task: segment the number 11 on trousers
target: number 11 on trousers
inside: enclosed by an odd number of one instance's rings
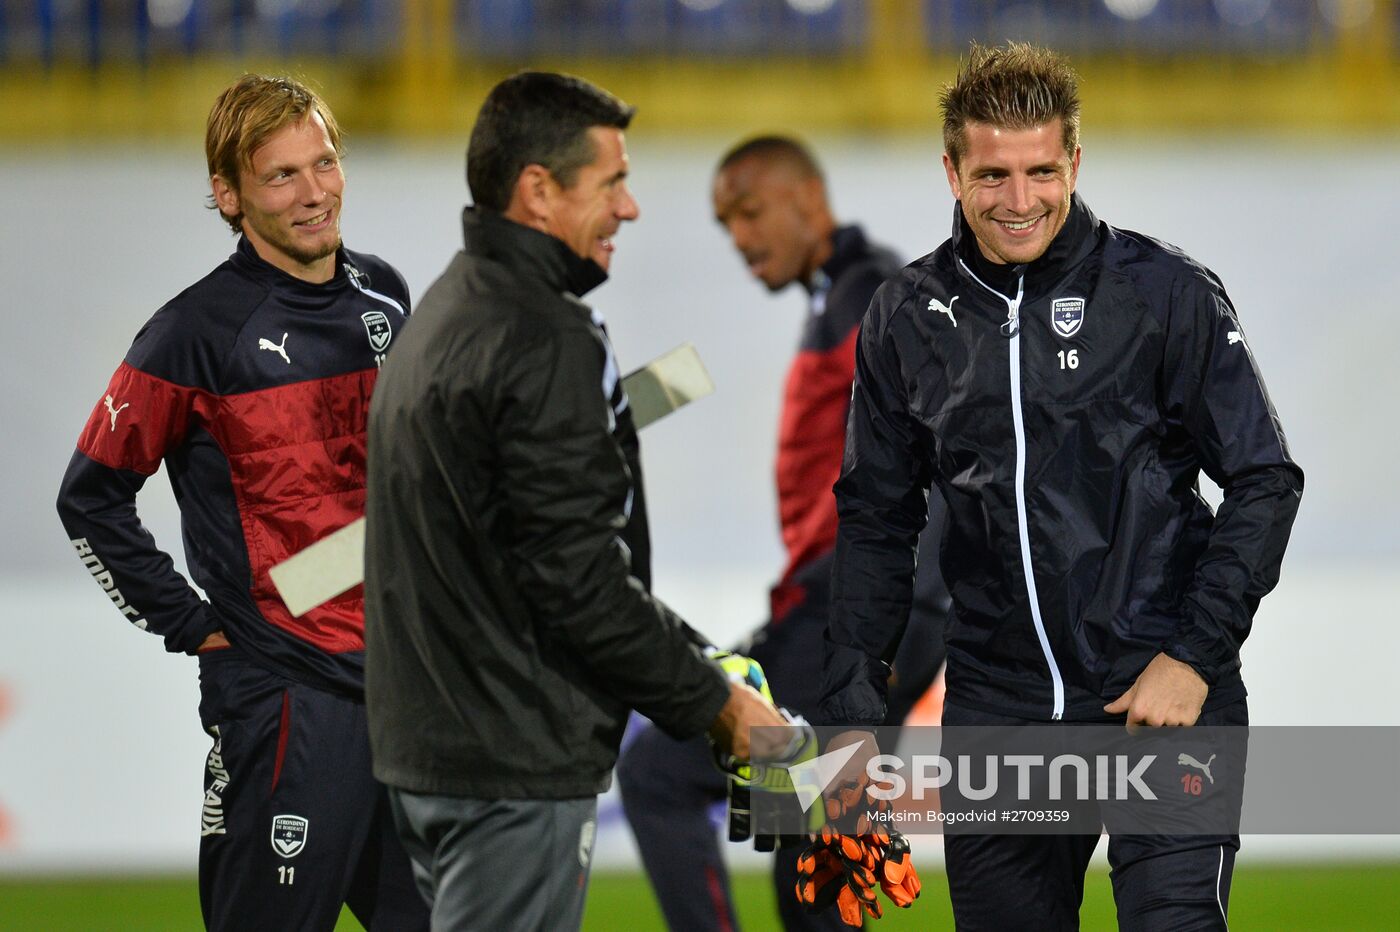
[[[279,884],[286,885],[290,885],[294,884],[295,868],[286,866],[278,866]]]

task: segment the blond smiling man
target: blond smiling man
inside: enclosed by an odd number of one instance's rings
[[[205,925],[212,929],[332,930],[345,903],[369,929],[426,929],[428,915],[393,827],[384,789],[372,779],[363,695],[363,597],[358,588],[298,617],[291,616],[271,587],[269,567],[364,513],[366,417],[378,371],[408,312],[408,290],[396,270],[376,257],[344,249],[339,232],[344,182],[340,133],[327,103],[294,80],[248,75],[223,91],[208,117],[206,144],[213,205],[240,239],[233,255],[170,301],[144,326],[90,416],[61,486],[58,510],[78,555],[118,608],[139,628],[160,635],[171,652],[198,656],[202,725],[213,741],[205,769],[200,846],[200,894]],[[181,509],[187,566],[207,599],[182,579],[136,515],[135,494],[163,462]]]

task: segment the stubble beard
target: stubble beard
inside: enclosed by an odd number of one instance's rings
[[[343,245],[339,225],[339,214],[335,216],[334,237],[330,242],[309,247],[300,245],[295,241],[293,233],[282,228],[274,223],[270,225],[270,229],[262,229],[262,224],[255,222],[252,216],[245,213],[245,220],[260,237],[275,249],[304,267],[310,267],[329,256],[334,255]]]
[[[304,266],[310,266],[336,253],[342,247],[343,242],[337,229],[335,239],[332,244],[320,247],[314,251],[297,249],[290,243],[280,247],[288,256]]]

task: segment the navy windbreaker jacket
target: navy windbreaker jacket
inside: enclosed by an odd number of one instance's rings
[[[881,286],[862,328],[842,477],[836,487],[840,517],[823,714],[825,720],[873,725],[882,719],[885,675],[907,619],[917,534],[924,524],[929,487],[946,500],[949,522],[940,554],[954,604],[948,630],[947,701],[1034,720],[1106,718],[1101,707],[1124,693],[1158,651],[1192,665],[1210,685],[1207,710],[1244,696],[1238,656],[1260,598],[1274,587],[1303,484],[1233,308],[1218,277],[1173,247],[1098,221],[1076,194],[1067,223],[1044,256],[1025,266],[995,267],[982,259],[957,206],[952,239]],[[1202,470],[1225,491],[1218,515],[1197,494]]]

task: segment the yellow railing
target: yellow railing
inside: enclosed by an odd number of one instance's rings
[[[586,76],[641,107],[635,134],[783,129],[807,132],[935,133],[938,89],[955,73],[954,57],[929,52],[918,0],[869,0],[868,40],[859,52],[833,57],[791,57],[765,60],[656,57],[485,62],[460,58],[452,43],[453,0],[422,0],[406,4],[402,51],[383,61],[309,59],[289,61],[222,58],[155,60],[143,68],[130,65],[0,68],[0,143],[197,137],[216,91],[245,70],[298,73],[318,84],[351,134],[463,140],[479,101],[493,83],[520,66],[564,70]],[[1400,70],[1391,30],[1362,25],[1302,54],[1268,56],[1110,55],[1075,56],[1083,81],[1086,128],[1092,132],[1254,131],[1400,133]],[[1393,23],[1396,0],[1376,0],[1372,23]]]

